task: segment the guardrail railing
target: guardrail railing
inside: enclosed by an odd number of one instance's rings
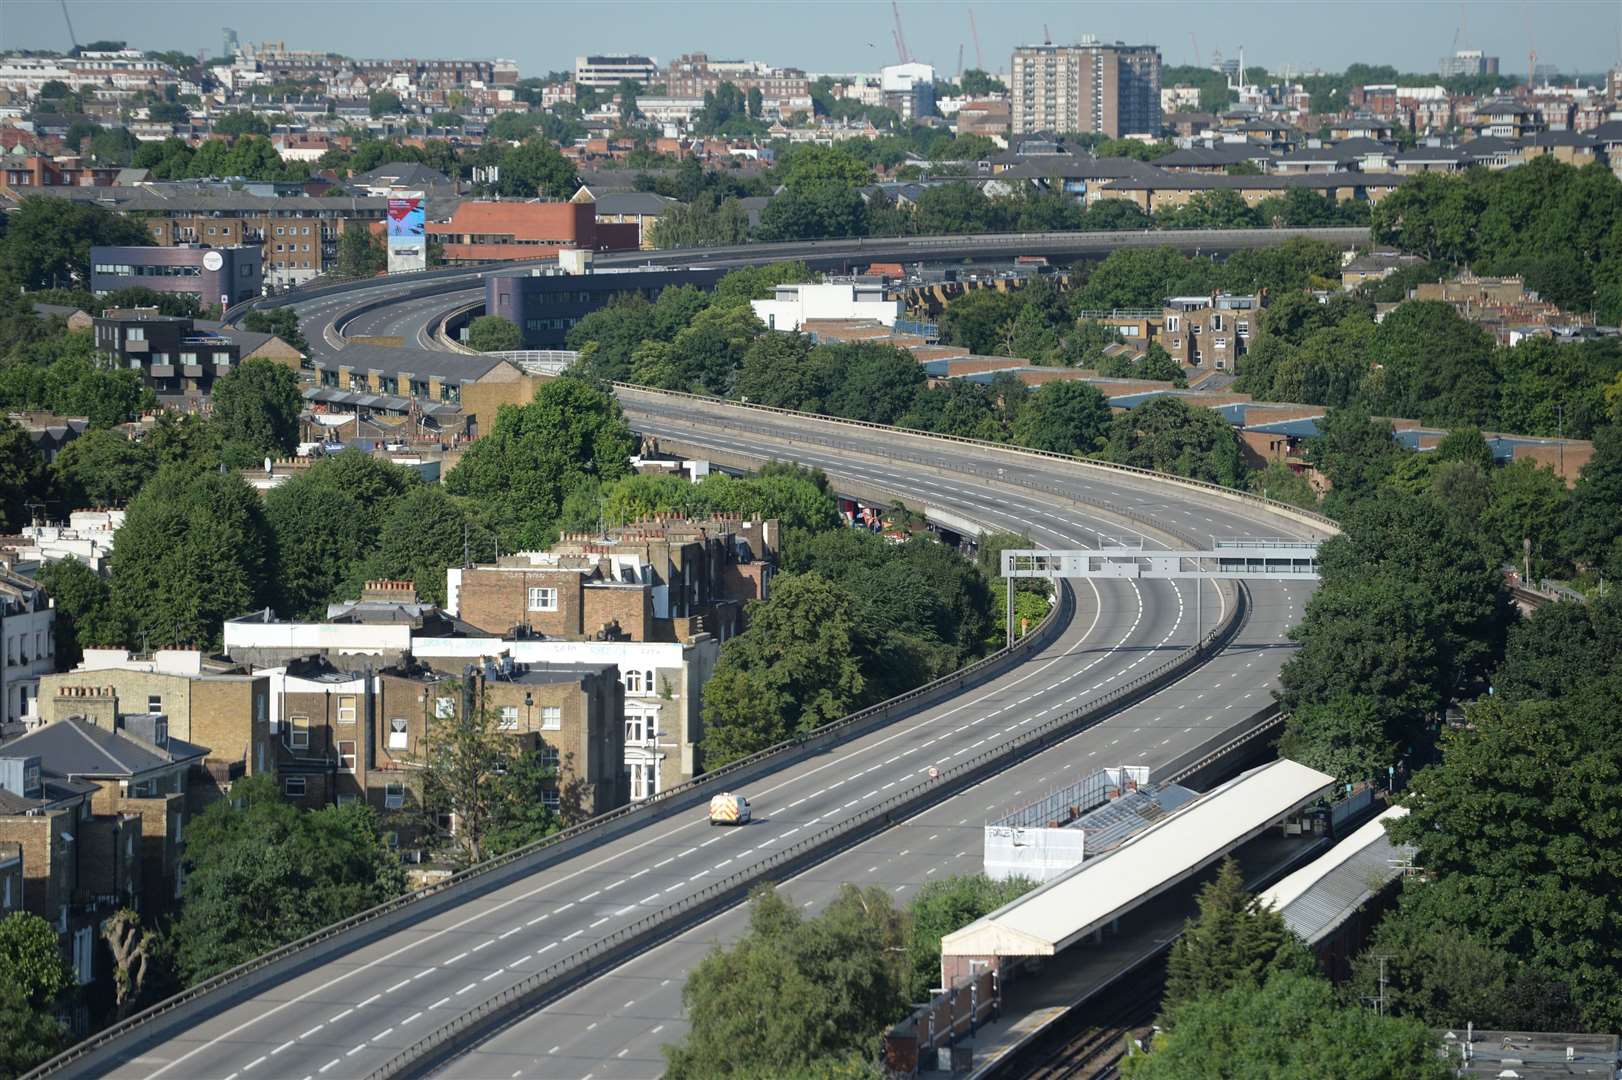
[[[528,1011],[536,998],[559,986],[568,976],[588,974],[597,966],[611,967],[621,961],[624,947],[674,921],[681,914],[710,904],[772,876],[772,871],[791,866],[893,815],[909,816],[947,798],[989,767],[997,772],[1050,743],[1071,737],[1178,677],[1224,645],[1238,630],[1246,610],[1243,590],[1223,622],[1205,637],[1156,670],[1140,675],[1085,706],[1077,707],[1035,726],[1023,735],[939,771],[937,778],[922,780],[731,875],[718,880],[550,964],[472,1007],[405,1047],[367,1075],[367,1080],[384,1080],[418,1064],[508,1013]]]
[[[491,876],[520,862],[637,816],[655,820],[668,807],[673,814],[682,804],[702,802],[704,793],[757,770],[769,771],[857,736],[947,690],[955,690],[992,676],[1030,652],[1043,649],[1059,625],[1073,613],[1073,596],[1064,590],[1041,622],[1013,644],[938,679],[717,768],[635,804],[622,806],[518,849],[490,859],[437,882],[370,908],[216,975],[128,1017],[55,1056],[27,1074],[28,1080],[49,1075],[215,992],[222,991],[263,970],[416,905]]]
[[[1327,516],[1286,503],[1213,483],[1137,467],[959,436],[914,430],[900,427],[682,392],[657,389],[630,383],[615,382],[610,384],[617,391],[665,399],[682,400],[716,409],[779,415],[830,426],[874,431],[898,438],[936,440],[964,445],[1000,455],[1059,461],[1074,466],[1163,483],[1216,495],[1228,501],[1238,501],[1307,523],[1332,534],[1339,534],[1339,524]],[[905,460],[921,460],[895,453],[893,444],[886,444],[885,456],[901,456]],[[787,438],[778,432],[743,428],[761,434]],[[835,444],[841,449],[858,449],[852,444]],[[1040,486],[1018,481],[1016,486]],[[958,471],[965,466],[953,465],[951,470]]]

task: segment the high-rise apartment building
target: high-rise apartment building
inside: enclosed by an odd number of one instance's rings
[[[617,87],[622,80],[630,79],[648,87],[657,81],[660,71],[656,60],[650,57],[630,54],[602,54],[576,57],[574,84],[580,86],[601,89],[611,89]]]
[[[1439,74],[1443,79],[1461,76],[1474,76],[1497,75],[1499,71],[1499,58],[1495,56],[1485,56],[1481,50],[1459,50],[1449,57],[1442,58],[1439,62]]]
[[[1131,134],[1159,135],[1161,124],[1160,93],[1161,59],[1157,47],[1151,45],[1101,44],[1089,37],[1074,45],[1036,45],[1016,47],[1011,61],[1012,129],[1016,134],[1041,131],[1095,133],[1115,138]]]

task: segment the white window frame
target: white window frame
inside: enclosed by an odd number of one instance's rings
[[[529,611],[548,612],[556,612],[558,608],[558,590],[554,587],[529,587],[527,598]]]
[[[386,783],[384,791],[384,808],[394,810],[402,809],[404,804],[404,782],[391,780]]]
[[[505,731],[519,731],[519,722],[518,707],[514,705],[502,705],[499,711],[498,730]]]
[[[283,778],[283,787],[284,795],[291,798],[303,798],[307,793],[307,777],[300,775],[289,775]]]
[[[455,703],[452,697],[442,696],[435,699],[435,719],[453,719],[455,715]]]
[[[336,750],[338,761],[338,773],[354,774],[357,770],[358,756],[358,743],[353,740],[341,740],[336,743]],[[345,745],[350,748],[347,755],[344,750]]]
[[[147,711],[148,715],[154,715],[163,713],[162,696],[149,694],[147,702]]]
[[[339,725],[351,725],[357,722],[357,695],[339,695],[337,699],[336,718]]]
[[[634,670],[628,670],[623,673],[624,688],[627,693],[642,693],[642,672]]]
[[[541,706],[541,731],[556,731],[561,730],[561,706]]]
[[[402,717],[391,717],[389,720],[388,749],[409,750],[409,740],[408,721]]]
[[[289,716],[288,737],[288,744],[291,749],[308,749],[310,744],[310,722],[308,716]]]

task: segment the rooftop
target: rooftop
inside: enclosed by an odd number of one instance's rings
[[[1260,903],[1278,909],[1288,927],[1310,945],[1334,931],[1364,903],[1400,874],[1403,866],[1411,857],[1411,850],[1391,843],[1386,832],[1386,823],[1407,815],[1405,807],[1393,807],[1363,826],[1318,859],[1297,870],[1260,895]]]
[[[161,749],[152,743],[101,727],[81,717],[69,717],[39,727],[5,743],[3,749],[7,756],[39,755],[45,774],[70,780],[79,777],[110,778],[131,778],[169,765],[203,758],[207,752],[205,748],[170,737]]]
[[[1281,759],[1249,771],[1175,811],[1105,855],[1090,861],[942,939],[943,953],[961,956],[1052,956],[1149,899],[1198,872],[1235,847],[1312,802],[1334,786],[1334,778],[1287,759]]]

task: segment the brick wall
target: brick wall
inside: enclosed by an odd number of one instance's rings
[[[22,850],[23,909],[55,924],[63,907],[67,905],[77,884],[76,864],[70,844],[62,839],[63,833],[76,834],[76,808],[52,810],[37,816],[8,815],[0,818],[0,843],[17,843]]]

